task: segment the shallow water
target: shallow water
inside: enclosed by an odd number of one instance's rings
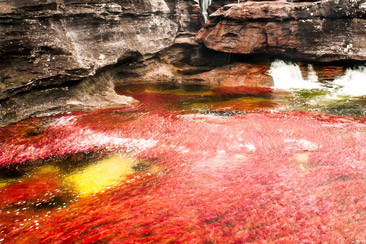
[[[366,113],[366,96],[355,96],[340,94],[337,93],[337,88],[324,84],[319,83],[315,86],[323,88],[302,89],[290,87],[291,89],[286,90],[264,87],[210,87],[209,85],[191,84],[169,84],[161,83],[159,84],[150,84],[128,85],[117,87],[117,90],[120,94],[132,96],[142,102],[140,111],[144,110],[149,111],[155,110],[160,111],[173,111],[178,114],[200,113],[203,114],[228,115],[264,112],[279,112],[304,111],[358,117],[363,117]],[[351,87],[347,87],[348,91],[356,89]]]
[[[365,242],[366,172],[366,126],[364,116],[364,98],[348,96],[332,100],[329,89],[283,91],[271,88],[218,87],[196,84],[141,84],[116,87],[118,93],[132,96],[142,102],[136,107],[33,118],[0,129],[0,210],[0,240],[5,243],[107,243],[237,243],[252,242],[297,243],[301,241],[337,243]]]

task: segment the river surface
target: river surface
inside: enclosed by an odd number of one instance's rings
[[[0,129],[0,242],[7,243],[301,243],[366,243],[366,123],[366,100],[362,88],[365,71],[363,67],[347,71],[344,76],[332,81],[319,81],[312,70],[304,80],[297,65],[277,61],[272,64],[270,72],[274,80],[274,87],[216,87],[200,84],[137,84],[116,87],[117,93],[130,96],[140,101],[139,105],[129,108],[97,110],[91,113],[74,113],[32,118]]]

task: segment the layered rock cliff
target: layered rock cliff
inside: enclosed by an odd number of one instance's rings
[[[173,44],[178,32],[196,32],[201,26],[202,21],[197,5],[194,1],[179,1],[149,0],[145,1],[133,0],[102,0],[98,1],[86,0],[32,0],[28,1],[2,0],[0,4],[0,100],[21,91],[36,87],[42,87],[80,80],[95,74],[98,69],[132,58],[149,57]]]
[[[227,5],[211,15],[208,22],[198,35],[198,40],[207,47],[221,52],[247,54],[282,54],[294,59],[319,61],[358,60],[366,60],[366,33],[365,29],[366,23],[366,0],[328,0],[315,2],[249,2]]]

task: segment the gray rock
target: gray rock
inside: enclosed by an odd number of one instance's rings
[[[187,37],[191,40],[204,23],[197,3],[193,0],[97,0],[30,0],[26,1],[10,0],[0,0],[0,127],[32,116],[73,111],[90,111],[98,108],[131,106],[136,100],[115,94],[113,87],[116,80],[116,73],[131,69],[131,63],[139,62],[144,68],[144,73],[156,75],[148,69],[155,66],[151,61],[161,51],[171,47],[180,36]],[[140,80],[149,76],[138,75]]]
[[[126,0],[102,0],[98,1],[84,0],[30,0],[26,1],[10,0],[2,0],[0,6],[0,100],[24,90],[77,81],[93,75],[100,68],[115,64],[121,59],[136,55],[145,56],[152,55],[172,45],[178,31],[178,24],[173,21],[171,12],[165,0],[130,1]]]
[[[117,109],[128,107],[132,107],[139,102],[130,97],[119,95],[114,91],[113,77],[107,72],[102,73],[86,79],[76,84],[65,87],[58,87],[42,89],[43,90],[34,89],[30,91],[20,93],[8,98],[0,103],[0,127],[34,116],[44,116],[53,114],[73,112],[76,111],[89,112],[98,109],[112,108]]]

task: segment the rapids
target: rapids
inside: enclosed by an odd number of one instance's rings
[[[310,89],[321,88],[321,84],[317,83],[318,78],[311,64],[308,65],[308,70],[309,70],[307,79],[304,79],[300,69],[299,65],[292,63],[287,63],[281,60],[277,60],[272,63],[269,72],[273,79],[274,84],[273,87],[275,89],[289,90],[290,89]]]
[[[335,91],[335,95],[352,96],[356,97],[365,96],[366,94],[366,66],[361,66],[354,69],[347,69],[345,75],[335,80],[334,80],[333,84],[339,88],[339,89]]]
[[[365,99],[362,92],[354,93],[362,82],[365,68],[361,67],[350,70],[334,81],[320,81],[311,65],[305,79],[298,65],[275,60],[269,71],[274,81],[274,87],[213,87],[201,84],[135,84],[116,87],[117,93],[131,96],[141,102],[138,106],[121,109],[103,109],[88,113],[73,113],[31,118],[0,129],[0,242],[7,243],[298,243],[339,243],[366,242],[364,210],[366,206],[366,136]],[[335,93],[341,94],[334,100]]]

